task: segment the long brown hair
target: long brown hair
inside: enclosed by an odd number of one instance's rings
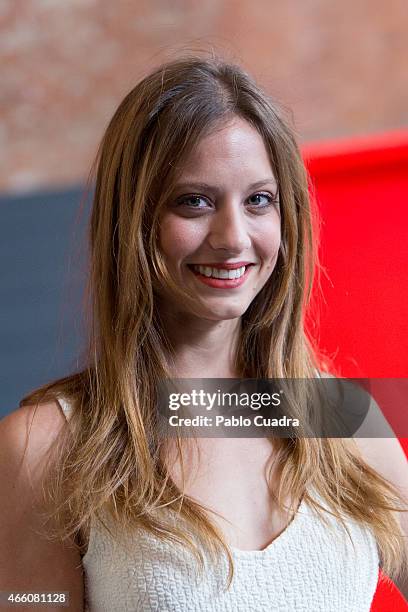
[[[90,521],[109,515],[121,533],[139,526],[162,538],[170,538],[188,546],[201,562],[203,558],[198,546],[184,526],[167,520],[172,510],[179,515],[214,556],[223,551],[229,556],[231,581],[233,568],[231,552],[205,509],[176,486],[160,456],[160,441],[156,429],[156,391],[159,381],[170,376],[164,351],[172,351],[157,310],[157,292],[162,283],[171,287],[181,300],[192,301],[192,297],[173,282],[157,243],[160,210],[169,197],[183,160],[203,135],[237,115],[251,124],[262,136],[271,161],[280,196],[282,241],[277,262],[271,277],[243,315],[235,371],[247,378],[313,378],[322,364],[315,347],[305,332],[305,313],[311,292],[316,261],[316,226],[310,201],[307,175],[288,115],[267,95],[241,67],[213,57],[185,56],[161,66],[139,82],[120,104],[104,134],[96,160],[96,184],[89,228],[90,260],[88,292],[91,313],[89,341],[85,362],[78,372],[37,389],[22,399],[20,405],[50,401],[62,395],[74,408],[69,427],[64,428],[55,446],[45,491],[53,503],[60,538],[89,532]],[[309,494],[312,486],[340,521],[347,515],[371,528],[376,538],[385,572],[392,577],[403,567],[404,551],[402,532],[392,510],[401,510],[403,501],[394,487],[366,464],[347,440],[332,438],[274,438],[275,463],[279,468],[279,485],[272,491],[279,505],[289,496],[296,501],[303,497],[324,516],[324,508]],[[179,458],[182,464],[181,447],[178,443]]]

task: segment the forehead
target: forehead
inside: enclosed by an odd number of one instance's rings
[[[191,178],[204,178],[210,175],[215,179],[229,176],[249,178],[255,181],[265,175],[273,176],[273,172],[269,154],[262,137],[254,127],[242,118],[235,117],[226,123],[212,130],[200,139],[192,148],[179,167],[180,179]]]

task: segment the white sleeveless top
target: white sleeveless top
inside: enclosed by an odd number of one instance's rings
[[[229,590],[225,592],[228,564],[225,555],[215,568],[207,558],[203,575],[191,552],[180,545],[170,542],[164,542],[142,529],[136,529],[128,541],[125,549],[99,524],[91,524],[88,550],[82,560],[84,570],[86,611],[91,612],[334,612],[369,612],[378,581],[379,559],[377,544],[371,530],[351,519],[345,518],[352,542],[341,524],[328,514],[329,530],[309,504],[302,501],[294,518],[284,531],[263,550],[243,551],[231,547],[234,564],[234,577]],[[58,398],[64,413],[69,417],[70,407],[66,400]],[[316,496],[323,505],[327,505]]]

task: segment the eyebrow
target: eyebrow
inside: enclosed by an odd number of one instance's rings
[[[204,182],[199,182],[189,181],[187,182],[179,183],[175,185],[175,189],[194,188],[192,189],[212,191],[216,193],[220,190],[216,187]],[[276,187],[277,187],[276,179],[273,177],[267,177],[248,186],[248,190],[259,188],[266,184],[271,183]]]

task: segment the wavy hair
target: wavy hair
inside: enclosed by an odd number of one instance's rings
[[[138,526],[163,539],[169,539],[187,546],[202,564],[204,558],[197,542],[201,541],[215,560],[224,551],[229,560],[229,585],[234,571],[231,551],[207,510],[175,484],[160,451],[162,443],[157,433],[156,390],[161,379],[171,377],[166,356],[172,349],[157,309],[159,288],[166,285],[194,309],[194,298],[173,282],[157,242],[161,208],[169,198],[184,159],[202,137],[237,116],[247,121],[263,138],[279,188],[282,238],[277,264],[270,278],[243,315],[236,357],[236,370],[242,378],[314,378],[317,368],[324,369],[320,355],[305,330],[305,317],[316,269],[317,219],[309,194],[308,178],[288,113],[269,97],[242,68],[216,57],[186,56],[162,65],[139,82],[122,101],[105,131],[93,169],[96,179],[89,229],[90,258],[87,292],[90,308],[89,335],[84,362],[77,372],[36,389],[21,400],[20,406],[66,398],[74,408],[69,427],[63,427],[51,452],[44,494],[52,503],[56,538],[74,537],[84,551],[92,520],[100,520],[108,530],[115,524],[119,535]],[[406,556],[402,532],[393,511],[401,511],[404,502],[395,488],[365,463],[350,440],[335,438],[271,438],[279,478],[276,486],[270,482],[271,493],[282,508],[288,495],[296,504],[303,496],[324,518],[326,511],[310,493],[313,487],[339,521],[349,516],[370,528],[376,537],[384,571],[391,577],[402,571]],[[181,441],[177,440],[177,455],[184,471]],[[180,523],[170,520],[171,515],[181,518]]]

